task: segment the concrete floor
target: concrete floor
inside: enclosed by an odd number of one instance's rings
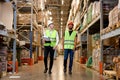
[[[0,79],[1,80],[106,80],[102,77],[104,76],[99,75],[99,73],[87,68],[85,68],[80,64],[76,62],[74,62],[73,71],[72,75],[69,75],[68,72],[65,74],[64,75],[63,68],[63,56],[59,56],[58,58],[57,56],[57,60],[54,60],[54,65],[52,70],[52,74],[50,76],[48,73],[44,74],[43,72],[44,70],[44,66],[43,61],[39,61],[39,63],[32,66],[25,65],[19,68],[19,72],[16,74],[9,75]],[[15,78],[10,78],[12,76]]]

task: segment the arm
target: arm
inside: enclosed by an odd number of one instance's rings
[[[74,43],[74,51],[76,49],[77,43],[77,35],[76,35]]]
[[[56,38],[56,47],[58,45],[59,41],[59,36],[57,31]]]
[[[57,31],[56,38],[56,44],[54,48],[52,49],[56,49],[57,46],[59,42],[59,36]]]

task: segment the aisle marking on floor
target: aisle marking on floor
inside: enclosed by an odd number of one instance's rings
[[[20,78],[20,76],[11,76],[8,78]]]

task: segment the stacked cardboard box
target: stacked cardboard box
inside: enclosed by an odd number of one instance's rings
[[[92,15],[92,19],[96,18],[96,15],[97,17],[100,13],[100,2],[99,1],[95,1],[93,4]]]
[[[119,11],[118,6],[117,6],[112,10],[110,11],[109,16],[109,26],[113,26],[114,25],[118,22],[120,21],[120,9]]]
[[[31,22],[31,14],[20,14],[16,17],[18,18],[17,23],[20,24],[30,24]],[[33,13],[32,17],[35,21],[36,19],[36,15],[34,14]]]
[[[92,20],[92,15],[93,3],[91,3],[88,9],[87,16],[87,24],[89,24]]]

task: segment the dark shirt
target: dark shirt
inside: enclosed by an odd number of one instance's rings
[[[74,30],[70,31],[69,32],[70,36],[71,35],[73,31]],[[65,37],[65,32],[64,35]],[[77,38],[77,33],[76,36]]]

